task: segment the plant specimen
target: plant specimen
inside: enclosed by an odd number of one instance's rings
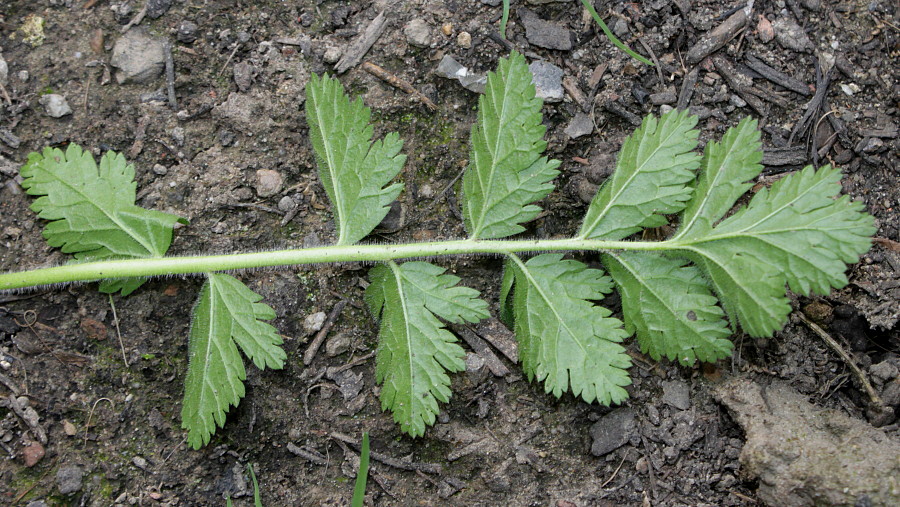
[[[391,182],[403,166],[402,143],[395,133],[374,142],[369,109],[346,96],[338,80],[313,76],[307,86],[306,110],[320,180],[334,208],[336,244],[330,246],[240,254],[165,257],[178,217],[135,207],[133,170],[119,154],[107,153],[98,165],[77,146],[30,155],[22,170],[26,191],[39,197],[31,207],[48,221],[44,234],[50,244],[77,255],[73,264],[0,275],[0,290],[101,279],[101,291],[131,293],[149,276],[198,273],[207,277],[193,314],[182,420],[192,447],[203,446],[244,394],[242,352],[260,368],[281,368],[285,359],[276,330],[265,322],[276,315],[252,290],[223,270],[348,261],[375,262],[364,297],[380,326],[376,365],[382,405],[408,435],[421,436],[451,394],[449,373],[464,369],[465,352],[444,323],[476,322],[488,316],[488,303],[433,262],[401,260],[459,254],[499,254],[505,258],[499,306],[500,317],[515,329],[524,373],[557,397],[569,390],[588,402],[619,403],[627,397],[629,359],[621,342],[634,334],[643,353],[688,365],[727,357],[734,347],[728,337],[740,328],[753,337],[770,336],[784,325],[791,310],[785,291],[823,294],[847,284],[846,267],[868,250],[875,225],[860,203],[839,195],[841,172],[828,166],[804,169],[757,191],[746,204],[731,212],[762,170],[760,136],[755,120],[745,119],[727,131],[721,142],[708,142],[701,157],[697,152],[697,119],[680,110],[648,118],[624,141],[615,171],[597,192],[575,237],[555,239],[512,239],[542,212],[536,204],[551,193],[559,162],[546,157],[541,108],[524,57],[515,53],[490,74],[471,135],[469,163],[460,187],[466,239],[402,244],[359,244],[381,222],[403,185]],[[676,231],[664,241],[628,239],[643,230],[667,225],[673,219]],[[621,296],[623,320],[598,303],[615,288]],[[567,252],[598,252],[600,265],[590,267]]]

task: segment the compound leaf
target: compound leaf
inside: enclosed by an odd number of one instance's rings
[[[189,363],[182,409],[182,427],[189,430],[188,443],[196,449],[208,443],[217,426],[224,426],[225,414],[232,405],[236,406],[245,393],[243,382],[247,373],[237,347],[260,368],[282,369],[286,355],[280,345],[282,341],[276,329],[263,321],[275,318],[275,312],[268,305],[259,302],[261,297],[235,278],[225,274],[209,274],[193,312],[189,345]]]
[[[561,254],[541,254],[524,262],[511,253],[506,268],[514,273],[513,306],[515,333],[520,344],[519,353],[523,368],[529,378],[544,382],[546,391],[558,397],[571,388],[572,392],[588,402],[596,400],[604,404],[619,403],[628,396],[623,387],[631,383],[627,370],[631,365],[630,358],[619,343],[628,336],[619,320],[610,316],[609,310],[591,302],[603,298],[612,288],[612,281],[599,270],[587,268],[583,263],[573,260],[563,260]]]
[[[80,260],[120,259],[162,257],[171,245],[174,225],[185,220],[174,215],[135,206],[134,167],[126,162],[123,156],[110,151],[103,156],[98,167],[92,155],[75,144],[70,144],[65,153],[55,148],[45,148],[42,153],[31,153],[21,169],[22,185],[30,195],[42,196],[34,201],[31,207],[40,217],[49,221],[42,233],[50,246],[56,247]],[[143,283],[145,279],[120,279],[102,281],[100,288],[103,292],[122,291],[123,296],[129,294]]]
[[[731,334],[721,309],[698,268],[686,264],[685,260],[668,258],[645,252],[603,254],[603,263],[616,283],[621,297],[626,330],[636,335],[643,352],[658,360],[663,356],[691,366],[697,361],[712,362],[732,354],[733,345],[728,338]]]
[[[760,136],[756,120],[746,116],[737,126],[728,129],[721,143],[712,141],[705,146],[702,168],[694,192],[695,196],[688,204],[683,214],[680,226],[675,238],[687,238],[704,236],[731,208],[734,204],[752,185],[746,182],[756,177],[762,170],[761,160],[762,156]]]
[[[840,288],[849,283],[845,274],[846,264],[857,262],[860,255],[868,250],[875,230],[873,217],[863,212],[861,203],[852,201],[846,196],[839,197],[841,172],[826,165],[817,171],[810,166],[800,172],[791,174],[772,185],[771,189],[761,189],[747,205],[714,227],[705,235],[680,243],[683,253],[704,269],[729,314],[736,317],[744,329],[754,337],[768,336],[784,325],[791,308],[784,292],[786,283],[794,292],[804,295],[812,293],[827,294],[832,287]]]
[[[438,402],[448,402],[450,397],[450,379],[446,373],[465,370],[464,351],[456,342],[455,336],[446,329],[438,317],[453,323],[476,322],[488,316],[487,305],[474,289],[456,286],[458,277],[444,273],[444,269],[429,263],[416,261],[399,264],[392,262],[374,267],[370,272],[371,284],[366,290],[366,299],[373,314],[380,317],[380,330],[376,361],[376,381],[383,384],[380,396],[383,410],[390,409],[401,430],[414,437],[424,435],[425,427],[434,423],[435,417],[439,411]]]
[[[691,195],[691,189],[688,185],[694,178],[694,171],[699,167],[700,156],[693,152],[697,144],[698,131],[693,128],[697,122],[697,117],[689,115],[687,111],[674,110],[662,116],[659,120],[653,115],[647,116],[640,127],[625,140],[619,155],[616,170],[602,186],[590,204],[579,234],[581,239],[619,240],[645,228],[663,226],[667,221],[664,215],[682,211]]]
[[[371,113],[359,98],[351,103],[339,81],[327,76],[321,78],[313,74],[307,86],[306,114],[320,178],[334,209],[338,245],[354,244],[369,234],[383,219],[389,211],[389,205],[397,198],[403,187],[401,183],[387,185],[400,171],[407,158],[400,153],[403,142],[396,133],[390,133],[382,140],[372,142],[373,129],[369,122]]]
[[[463,179],[463,214],[469,237],[473,239],[502,238],[522,232],[525,228],[518,224],[534,219],[541,209],[532,203],[547,196],[554,187],[550,182],[558,173],[559,161],[540,156],[548,144],[542,139],[546,129],[541,122],[542,99],[536,97],[531,73],[522,55],[514,52],[509,59],[500,59],[497,72],[488,74],[485,94],[480,97],[477,123],[472,127],[470,162]]]

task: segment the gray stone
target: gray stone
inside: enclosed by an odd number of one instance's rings
[[[772,24],[775,31],[775,37],[779,44],[786,49],[799,52],[810,52],[814,47],[808,36],[802,27],[797,24],[789,15],[784,15],[775,20]]]
[[[146,14],[149,18],[156,19],[164,15],[168,10],[172,4],[172,0],[147,0],[146,7]]]
[[[239,91],[246,92],[251,86],[255,69],[250,63],[245,62],[241,62],[234,65],[233,72],[233,79]]]
[[[62,495],[68,495],[76,492],[80,490],[82,486],[82,481],[84,473],[80,467],[76,466],[64,466],[57,471],[56,478],[59,491]]]
[[[596,456],[603,456],[617,449],[629,441],[632,435],[636,433],[638,427],[634,411],[629,408],[619,408],[604,416],[591,427],[590,433],[593,441],[591,449],[591,453]]]
[[[307,335],[311,335],[317,332],[322,328],[327,317],[326,313],[322,312],[317,312],[310,315],[305,318],[303,326],[305,331]]]
[[[47,115],[56,118],[60,118],[64,116],[69,115],[73,112],[66,99],[63,95],[55,94],[48,94],[40,97],[39,102],[44,108]]]
[[[277,194],[281,191],[283,184],[283,179],[281,175],[278,171],[267,169],[261,169],[256,171],[256,175],[257,179],[255,187],[258,196],[264,198],[273,196]]]
[[[870,505],[900,505],[900,492],[897,487],[897,479],[900,475],[900,441],[858,419],[852,418],[838,411],[817,407],[787,384],[776,381],[763,385],[746,378],[738,378],[717,387],[713,395],[727,407],[746,434],[746,442],[740,454],[741,471],[748,478],[759,478],[758,498],[765,504],[792,507],[815,505],[863,505],[858,501],[866,496]]]
[[[283,196],[279,201],[277,206],[280,211],[287,213],[293,210],[297,207],[297,203],[289,196]]]
[[[473,72],[466,67],[460,64],[451,55],[445,55],[440,62],[434,73],[441,77],[458,80],[463,87],[477,93],[483,93],[486,85],[486,75]]]
[[[691,407],[690,394],[690,388],[688,384],[682,381],[677,380],[675,381],[667,381],[662,383],[663,391],[662,400],[669,405],[680,410],[687,410]]]
[[[141,28],[133,28],[117,40],[114,46],[110,64],[119,70],[116,74],[116,78],[119,84],[134,83],[146,83],[156,78],[162,73],[165,63],[165,45],[163,40],[153,37]]]
[[[325,345],[326,355],[329,357],[334,357],[343,354],[349,350],[351,342],[351,338],[349,334],[345,332],[339,332],[328,339]]]
[[[568,136],[573,139],[591,134],[594,128],[594,124],[591,116],[583,112],[579,111],[569,123],[564,132]]]
[[[544,61],[535,61],[528,66],[533,75],[533,82],[536,88],[536,96],[547,102],[557,102],[562,101],[564,94],[564,90],[562,85],[563,69]]]
[[[197,38],[196,34],[198,27],[193,21],[185,20],[179,24],[176,35],[177,41],[188,44],[193,43]]]
[[[502,0],[481,0],[481,3],[492,7],[495,7],[499,6],[502,2]]]
[[[573,34],[571,31],[559,24],[543,20],[531,11],[527,9],[520,8],[518,12],[521,21],[526,31],[526,37],[529,43],[543,48],[567,51],[573,49]]]
[[[428,47],[431,42],[431,28],[426,21],[420,18],[416,18],[408,22],[404,29],[404,33],[408,42],[414,46],[423,47]]]
[[[36,501],[32,501],[27,504],[26,503],[26,507],[48,507],[48,504],[46,503],[42,500],[34,500]]]

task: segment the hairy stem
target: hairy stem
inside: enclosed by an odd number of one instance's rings
[[[647,251],[671,250],[675,246],[666,242],[610,241],[571,238],[548,240],[465,240],[402,244],[343,245],[237,254],[171,257],[87,262],[4,274],[0,274],[0,291],[54,284],[116,278],[163,276],[283,266],[345,262],[374,262],[425,257],[437,257],[449,255],[525,253],[529,252],[570,251],[638,250]]]

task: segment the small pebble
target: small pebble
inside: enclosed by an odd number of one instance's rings
[[[197,38],[196,34],[198,27],[193,21],[184,20],[179,24],[176,37],[179,42],[189,44],[194,42]]]
[[[767,43],[774,39],[775,35],[774,29],[770,21],[763,15],[759,15],[759,21],[757,27],[757,31],[760,38],[761,42]]]
[[[561,102],[564,96],[564,91],[562,84],[563,70],[553,64],[543,61],[535,61],[528,66],[533,76],[533,80],[536,90],[536,96],[547,102]]]
[[[329,46],[325,51],[323,57],[324,61],[329,64],[333,64],[340,60],[342,55],[342,51],[338,47],[334,46]]]
[[[156,164],[152,167],[152,171],[156,174],[162,176],[166,175],[168,172],[168,170],[164,165],[160,164]]]
[[[316,312],[306,317],[303,324],[304,330],[307,335],[311,335],[319,331],[323,326],[327,317],[326,313],[322,312]]]
[[[349,334],[344,332],[340,332],[329,338],[325,344],[326,354],[329,357],[334,357],[343,354],[349,350],[351,342],[351,338]]]
[[[56,478],[59,491],[62,495],[68,495],[79,491],[82,487],[82,481],[84,473],[80,467],[76,466],[64,466],[57,471]]]
[[[48,94],[40,97],[39,102],[44,108],[47,115],[54,118],[60,118],[64,116],[72,114],[73,112],[66,99],[63,95],[55,94]]]
[[[46,451],[40,443],[36,442],[32,442],[23,448],[22,453],[25,466],[30,468],[36,465],[44,456]]]
[[[283,179],[281,175],[278,171],[266,169],[261,169],[256,171],[257,182],[256,183],[256,191],[259,197],[265,198],[273,196],[277,194],[281,191],[283,184]]]
[[[426,47],[430,45],[431,41],[431,28],[426,21],[420,18],[415,18],[408,22],[404,29],[404,34],[406,37],[408,43],[418,47]]]
[[[443,24],[441,29],[443,34],[446,36],[448,36],[452,35],[453,29],[453,24],[448,22]]]
[[[277,206],[279,210],[286,213],[291,211],[296,208],[297,204],[290,196],[283,196],[279,201]]]
[[[464,31],[459,33],[457,37],[457,44],[461,47],[467,49],[471,48],[472,44],[472,38],[470,33]]]
[[[63,429],[64,433],[68,436],[73,436],[78,432],[74,424],[68,420],[62,420]]]

